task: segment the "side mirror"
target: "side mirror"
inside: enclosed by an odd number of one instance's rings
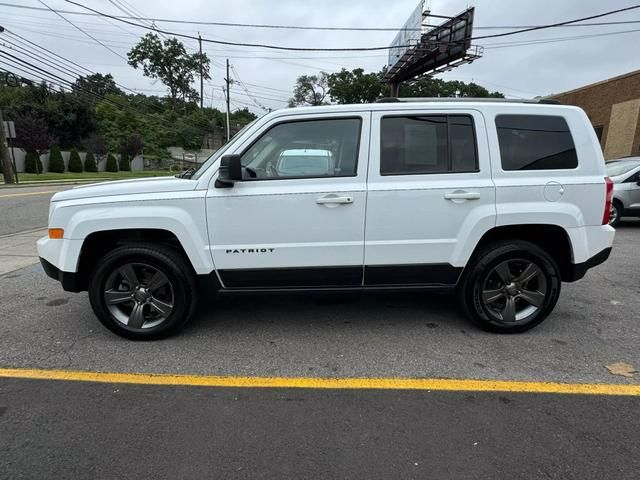
[[[215,182],[215,188],[233,188],[235,181],[242,181],[242,174],[241,155],[226,155],[221,158],[220,165],[218,173],[218,177]]]

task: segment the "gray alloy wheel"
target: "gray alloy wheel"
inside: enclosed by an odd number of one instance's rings
[[[618,225],[620,221],[622,212],[620,211],[621,209],[617,202],[612,202],[611,205],[610,210],[610,214],[609,225],[614,227]]]
[[[173,286],[166,274],[155,267],[144,263],[125,263],[112,272],[106,280],[103,295],[104,303],[115,320],[131,329],[148,329],[156,327],[165,322],[174,310],[175,295]]]
[[[505,326],[521,324],[525,323],[543,307],[547,293],[547,281],[541,268],[530,260],[519,258],[505,260],[492,269],[485,279],[482,289],[482,301],[486,311],[494,321]]]

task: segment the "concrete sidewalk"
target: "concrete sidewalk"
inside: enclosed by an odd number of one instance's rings
[[[13,271],[39,262],[36,247],[36,241],[47,234],[47,229],[39,229],[35,230],[0,236],[0,276]]]

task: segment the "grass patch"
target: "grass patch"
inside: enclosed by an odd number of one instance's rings
[[[146,170],[133,172],[126,171],[118,172],[93,172],[73,173],[69,172],[61,173],[56,173],[48,172],[39,174],[25,173],[19,173],[18,176],[20,183],[34,182],[39,181],[72,180],[84,180],[89,181],[93,180],[97,181],[104,180],[129,179],[174,175],[178,172],[170,172],[166,170]]]

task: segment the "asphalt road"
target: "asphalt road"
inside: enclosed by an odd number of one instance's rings
[[[229,388],[211,388],[67,382],[0,378],[0,478],[551,478],[566,479],[637,478],[640,455],[640,397],[624,397],[515,393]],[[490,335],[469,326],[450,297],[415,295],[227,297],[205,307],[181,335],[161,342],[132,343],[110,334],[95,319],[85,294],[66,294],[35,265],[0,276],[0,367],[237,376],[441,378],[640,384],[640,377],[612,376],[604,366],[620,361],[640,368],[640,221],[631,221],[619,227],[612,258],[576,284],[565,284],[556,310],[541,326],[525,334],[513,336]],[[13,226],[42,226],[38,218],[30,216],[40,195],[11,197],[25,217]],[[13,228],[3,219],[1,229]]]
[[[46,228],[47,224],[49,201],[55,192],[71,188],[70,186],[62,186],[45,185],[34,187],[0,187],[0,235],[10,234],[40,228]]]

